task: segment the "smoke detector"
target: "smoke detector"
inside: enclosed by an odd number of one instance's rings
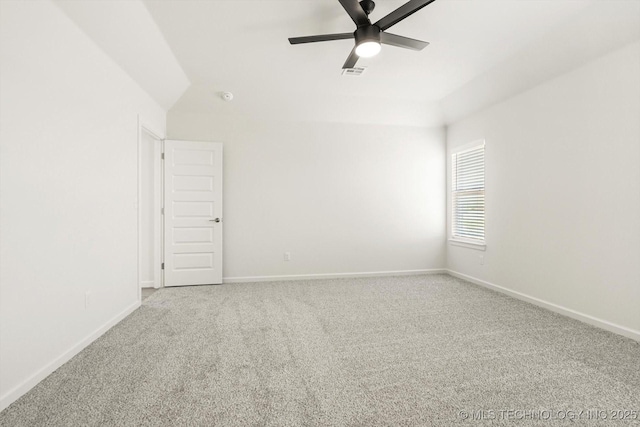
[[[229,101],[233,100],[234,97],[232,93],[230,92],[222,92],[220,96],[225,101]]]

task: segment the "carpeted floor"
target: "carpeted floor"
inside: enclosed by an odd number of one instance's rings
[[[232,426],[382,426],[449,426],[454,424],[529,425],[640,425],[640,344],[445,275],[257,283],[163,289],[150,295],[140,308],[0,414],[1,426],[126,426],[137,425]],[[623,417],[627,420],[611,422],[612,417]]]

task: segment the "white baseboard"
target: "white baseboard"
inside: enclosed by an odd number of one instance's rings
[[[155,288],[155,283],[152,279],[152,281],[141,281],[140,283],[140,287],[143,288]]]
[[[137,301],[112,318],[100,327],[70,348],[61,355],[43,367],[23,382],[6,393],[0,399],[0,411],[2,411],[19,398],[26,393],[53,372],[71,359],[81,351],[115,325],[134,311],[140,306],[140,302]]]
[[[319,274],[285,275],[261,276],[231,277],[223,277],[223,283],[261,282],[276,281],[305,280],[344,278],[365,277],[403,276],[429,274],[438,274],[447,273],[447,269],[423,269],[421,270],[409,270],[391,271],[369,272],[341,273]]]
[[[640,331],[623,326],[565,307],[516,291],[470,276],[451,270],[446,271],[450,275],[467,281],[510,296],[523,301],[531,303],[538,306],[563,315],[600,328],[626,337],[640,342]]]

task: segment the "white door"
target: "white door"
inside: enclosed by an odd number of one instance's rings
[[[223,147],[221,143],[165,140],[164,198],[165,212],[164,219],[164,276],[165,286],[178,286],[212,284],[222,284],[222,165]]]

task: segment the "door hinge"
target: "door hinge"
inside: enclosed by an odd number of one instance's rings
[[[163,263],[161,263],[161,269],[163,269],[164,271],[165,265],[164,263]]]
[[[161,159],[164,160],[165,158],[165,153],[161,153]]]
[[[161,215],[164,215],[164,208],[161,208]]]

